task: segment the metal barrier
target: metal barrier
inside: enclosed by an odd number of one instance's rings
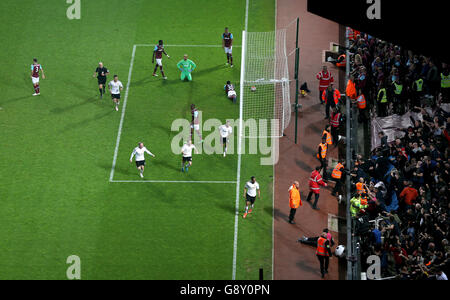
[[[360,280],[361,272],[360,251],[359,243],[353,235],[355,224],[350,212],[351,186],[351,178],[350,174],[346,174],[346,197],[347,237],[347,280]],[[357,126],[356,109],[352,107],[350,98],[346,94],[346,165],[348,169],[353,170],[355,153],[357,153],[357,147],[358,143],[357,136]],[[349,51],[350,43],[348,35],[349,29],[347,26],[346,31],[346,83],[348,82],[351,70],[351,62],[352,58]]]

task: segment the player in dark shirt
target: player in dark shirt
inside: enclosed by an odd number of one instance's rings
[[[234,85],[229,81],[227,81],[226,85],[224,87],[225,92],[228,98],[234,102],[232,103],[236,103],[236,93]]]
[[[227,57],[227,65],[231,63],[231,67],[233,67],[232,48],[233,38],[233,34],[229,32],[228,27],[225,27],[225,31],[222,35],[222,45]]]
[[[156,74],[158,66],[160,67],[160,70],[162,75],[164,79],[167,79],[168,78],[164,75],[162,63],[162,54],[164,54],[168,57],[166,58],[170,58],[170,57],[165,51],[162,40],[159,40],[158,45],[156,45],[153,52],[152,63],[154,63],[156,57],[156,64],[154,69],[153,76],[159,76]]]
[[[105,67],[104,66],[102,62],[99,62],[99,64],[95,71],[93,76],[94,78],[97,77],[98,81],[100,96],[101,100],[103,96],[104,92],[105,94],[105,89],[107,78],[108,73],[109,75],[109,70]]]

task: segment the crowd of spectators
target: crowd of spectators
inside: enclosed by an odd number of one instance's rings
[[[387,136],[380,131],[381,146],[373,151],[370,157],[356,156],[354,163],[354,168],[350,170],[355,197],[365,198],[364,204],[355,216],[355,236],[360,238],[362,271],[367,269],[366,260],[369,255],[376,255],[380,257],[382,278],[391,277],[406,279],[445,279],[450,273],[449,215],[450,149],[450,115],[443,106],[449,102],[448,89],[441,87],[441,73],[448,77],[449,69],[447,65],[424,56],[415,54],[392,44],[361,33],[351,42],[351,70],[358,94],[363,93],[373,116],[387,116],[394,113],[403,114],[409,110],[416,113],[409,128],[403,130],[403,137],[388,142]],[[380,89],[385,89],[388,105],[380,104]],[[357,184],[363,181],[363,193],[358,193]],[[398,85],[403,85],[399,94]]]
[[[352,75],[354,76],[356,89],[361,93],[365,95],[369,108],[375,111],[377,116],[385,116],[393,113],[402,114],[415,107],[426,106],[433,107],[442,103],[449,103],[449,87],[441,88],[441,74],[448,77],[450,70],[449,65],[401,48],[395,45],[361,33],[351,43],[350,52],[354,54],[352,58]],[[384,94],[379,92],[386,88],[386,105],[382,101]]]

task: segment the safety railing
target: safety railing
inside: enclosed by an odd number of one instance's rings
[[[351,185],[351,177],[349,173],[346,174],[346,195],[347,241],[347,280],[359,280],[361,272],[360,251],[359,243],[356,236],[355,238],[353,235],[355,225],[354,221],[350,213]],[[349,170],[353,169],[354,165],[354,159],[357,152],[358,139],[357,124],[357,111],[352,107],[350,98],[346,95],[346,165]],[[347,83],[350,77],[351,69],[351,62],[353,57],[349,50],[350,46],[349,35],[348,37],[349,28],[346,28],[346,37],[345,41],[346,45],[346,78],[345,82]]]

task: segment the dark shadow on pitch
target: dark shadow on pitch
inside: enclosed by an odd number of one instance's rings
[[[130,176],[135,175],[137,176],[138,173],[137,173],[135,164],[134,163],[132,164],[128,162],[129,163],[129,167],[123,167],[116,165],[114,171],[115,169],[115,173],[118,173],[124,175]],[[101,163],[102,164],[98,164],[98,166],[110,172],[112,168],[112,166],[111,164],[107,164]]]
[[[151,161],[151,164],[156,167],[157,166],[161,166],[165,168],[170,169],[177,171],[180,171],[181,167],[181,158],[180,161],[179,167],[172,164],[167,163],[167,161],[163,159],[159,161],[157,157]]]
[[[29,96],[25,96],[13,98],[11,99],[7,99],[4,101],[0,101],[0,105],[4,105],[18,101],[23,100],[29,98],[31,99],[34,98],[31,94]],[[39,97],[41,96],[37,96],[35,97]]]
[[[94,117],[88,118],[78,122],[67,125],[62,131],[63,133],[67,131],[82,127],[88,127],[90,122],[98,121],[98,120],[116,112],[112,109],[109,110],[100,114],[96,114]]]
[[[99,101],[104,101],[104,99],[97,101],[95,96],[90,98],[82,102],[62,107],[57,107],[49,111],[55,114],[60,114],[65,113],[72,110],[87,104],[98,104]]]

